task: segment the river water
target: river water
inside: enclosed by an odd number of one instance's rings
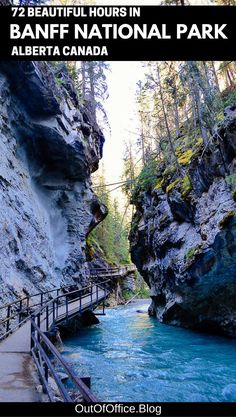
[[[175,401],[179,402],[192,401],[236,401],[236,341],[216,336],[207,335],[183,329],[160,324],[157,320],[148,316],[147,309],[150,301],[140,302],[111,309],[106,311],[106,316],[99,317],[100,324],[82,329],[77,336],[64,341],[64,350],[63,354],[80,376],[92,376],[92,390],[101,401],[156,401]],[[144,313],[136,312],[141,309]]]

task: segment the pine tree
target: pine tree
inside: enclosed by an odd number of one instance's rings
[[[103,169],[101,173],[96,179],[96,192],[101,201],[108,207],[108,214],[104,221],[97,226],[92,232],[90,237],[101,250],[101,256],[108,262],[112,264],[122,264],[129,263],[128,232],[124,216],[122,216],[118,203],[116,199],[113,200],[105,184],[105,176]]]
[[[82,93],[82,97],[85,104],[89,105],[90,111],[94,120],[97,121],[97,118],[100,117],[104,123],[108,125],[108,121],[105,109],[103,103],[107,99],[108,95],[107,82],[106,77],[106,73],[109,69],[109,65],[105,62],[101,61],[82,61],[79,69],[78,69],[81,80]]]

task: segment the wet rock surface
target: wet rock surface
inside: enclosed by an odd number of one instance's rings
[[[0,279],[1,292],[0,301],[2,303],[21,295],[30,294],[62,285],[78,283],[81,287],[86,284],[87,278],[85,259],[86,236],[107,214],[106,207],[100,203],[91,189],[90,174],[97,169],[102,153],[104,138],[95,121],[91,120],[89,110],[80,104],[66,68],[62,66],[58,75],[48,63],[16,62],[0,62],[0,140],[1,154],[0,177],[1,218],[0,223],[1,230],[0,243],[1,250]]]
[[[150,287],[152,302],[148,313],[157,317],[160,321],[168,324],[236,337],[236,211],[234,182],[236,149],[236,117],[235,110],[228,107],[225,111],[225,118],[222,124],[215,130],[213,142],[200,157],[191,162],[188,171],[192,188],[188,196],[184,196],[177,187],[167,192],[160,187],[146,192],[140,192],[136,204],[136,213],[134,217],[130,236],[132,260]]]

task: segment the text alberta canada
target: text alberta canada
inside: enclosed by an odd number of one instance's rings
[[[64,46],[61,48],[58,46],[52,46],[14,46],[12,49],[12,56],[28,56],[32,55],[37,56],[63,56],[67,57],[74,56],[108,56],[108,51],[106,46],[98,47],[100,46]]]

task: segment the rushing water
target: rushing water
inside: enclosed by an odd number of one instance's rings
[[[161,324],[156,320],[149,317],[147,313],[148,302],[140,302],[127,306],[106,310],[106,316],[101,316],[100,323],[89,328],[82,329],[77,336],[65,341],[65,347],[64,354],[80,376],[92,376],[92,391],[103,401],[236,401],[236,341],[215,336],[206,335],[191,331]],[[137,310],[142,310],[146,313],[138,313]]]

